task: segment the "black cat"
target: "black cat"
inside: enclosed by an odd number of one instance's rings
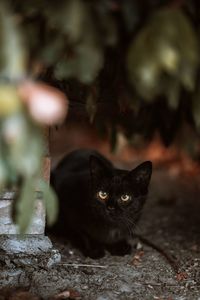
[[[148,161],[143,163],[131,171],[122,170],[114,168],[110,162],[96,151],[84,150],[76,150],[65,157],[53,172],[51,178],[51,184],[58,195],[60,207],[58,220],[52,229],[54,233],[62,235],[66,237],[87,256],[94,258],[98,258],[104,256],[105,249],[114,255],[122,255],[130,253],[131,249],[128,240],[133,237],[133,232],[139,217],[148,192],[148,187],[152,171],[152,163]]]

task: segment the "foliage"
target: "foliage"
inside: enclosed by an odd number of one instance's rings
[[[149,107],[153,108],[155,103],[161,102],[167,111],[171,115],[182,109],[182,102],[186,100],[191,102],[190,108],[193,121],[198,123],[197,109],[198,105],[197,96],[199,61],[198,14],[198,2],[194,0],[186,1],[150,1],[134,1],[130,0],[120,1],[102,0],[98,1],[84,0],[61,0],[58,4],[54,2],[36,1],[23,2],[19,1],[10,1],[10,8],[18,22],[18,35],[23,36],[19,41],[23,40],[24,45],[23,49],[24,57],[28,57],[28,71],[31,76],[41,76],[45,79],[56,80],[62,83],[70,99],[70,91],[66,87],[73,79],[78,90],[84,85],[87,89],[86,96],[81,98],[89,115],[89,119],[99,127],[101,122],[99,105],[104,108],[109,106],[116,111],[117,116],[111,120],[109,116],[104,115],[108,127],[112,127],[112,133],[115,127],[122,128],[126,132],[144,134],[139,125],[123,124],[119,115],[120,107],[124,106],[137,124],[141,110],[149,111]],[[151,124],[153,132],[157,130],[161,132],[161,136],[165,136],[160,126]],[[153,120],[151,113],[149,118]],[[148,126],[144,122],[144,127]],[[170,131],[169,135],[173,135]]]
[[[17,202],[16,209],[18,214],[17,221],[23,231],[26,227],[33,211],[22,217],[34,203],[34,196],[25,205],[25,200],[38,182],[44,148],[41,127],[31,113],[19,90],[25,80],[43,79],[62,89],[70,100],[70,114],[82,107],[88,115],[88,121],[92,122],[102,132],[109,132],[113,149],[115,148],[118,130],[122,130],[129,140],[134,142],[138,136],[148,139],[152,138],[155,132],[159,132],[165,144],[169,145],[187,123],[198,139],[200,129],[199,50],[199,3],[195,0],[148,1],[86,0],[35,1],[5,0],[0,2],[0,164],[0,189],[21,187],[21,195]],[[47,205],[50,223],[55,219],[56,205],[52,199]],[[41,184],[47,198],[54,199],[45,186]],[[189,141],[185,138],[184,143]]]

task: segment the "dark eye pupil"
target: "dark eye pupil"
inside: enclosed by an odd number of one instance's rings
[[[101,199],[106,199],[108,196],[107,192],[100,191],[99,190],[98,195]]]
[[[100,192],[100,194],[103,198],[104,197],[108,194],[105,192]]]
[[[123,199],[125,201],[129,199],[129,196],[127,195],[122,195],[121,199],[122,197],[122,201]]]

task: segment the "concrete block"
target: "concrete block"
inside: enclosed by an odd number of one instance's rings
[[[2,252],[8,254],[20,254],[33,255],[42,254],[40,253],[51,251],[53,247],[51,242],[49,238],[47,236],[41,235],[30,234],[20,235],[9,234],[7,235],[0,235],[0,252]]]
[[[36,270],[44,269],[46,270],[50,268],[61,261],[61,256],[58,250],[54,249],[51,242],[47,236],[41,235],[32,235],[28,234],[23,236],[10,234],[8,235],[0,235],[0,263],[1,267],[0,278],[0,286],[15,285],[15,281],[19,283],[23,276],[23,285],[28,279],[27,272],[32,273]]]
[[[18,227],[14,224],[13,223],[11,219],[11,206],[13,199],[14,195],[13,192],[7,192],[5,193],[0,195],[0,235],[3,234],[15,234],[19,233]],[[27,233],[32,234],[44,234],[45,226],[45,210],[41,200],[37,200],[36,203],[34,215],[30,225],[27,231]]]

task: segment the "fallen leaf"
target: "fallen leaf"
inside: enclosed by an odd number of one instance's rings
[[[192,251],[197,252],[198,251],[198,247],[195,243],[191,248]]]
[[[79,293],[79,292],[76,291],[72,289],[70,289],[65,291],[64,291],[56,295],[52,298],[50,299],[53,300],[57,300],[66,299],[77,300],[81,299],[81,297]]]
[[[176,280],[178,281],[182,281],[188,278],[188,274],[185,272],[180,272],[176,274]]]
[[[61,299],[69,299],[70,297],[70,291],[66,290],[68,291],[64,291],[54,296],[52,300]]]
[[[78,291],[76,291],[71,289],[69,290],[70,294],[70,299],[77,299],[75,300],[81,299],[81,297]]]
[[[133,258],[132,262],[131,263],[132,265],[137,266],[140,264],[142,256],[144,255],[144,251],[140,250],[141,251],[137,251]]]

